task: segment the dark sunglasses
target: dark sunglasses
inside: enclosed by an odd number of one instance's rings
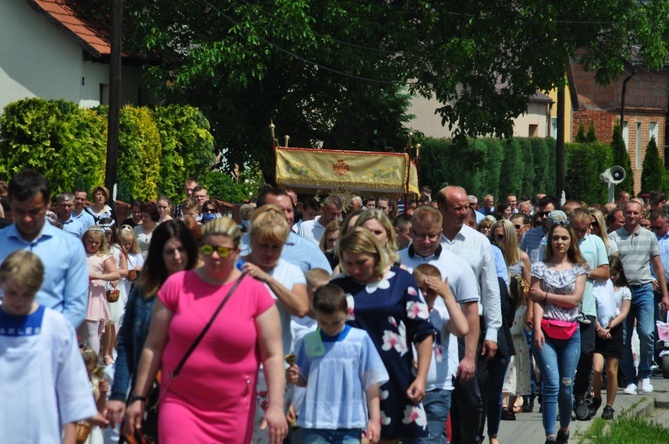
[[[204,244],[201,248],[201,252],[206,256],[211,256],[215,250],[221,258],[227,258],[236,249],[222,246],[215,247],[208,244]]]
[[[207,208],[202,210],[203,213],[207,213],[211,214],[216,213],[216,210],[215,209]]]
[[[568,220],[554,220],[552,223],[553,226],[557,225],[566,227],[570,226],[570,221]]]
[[[495,235],[495,238],[498,240],[504,240],[505,238],[505,236],[503,235]]]

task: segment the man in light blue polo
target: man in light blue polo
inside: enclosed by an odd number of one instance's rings
[[[13,251],[21,249],[31,251],[39,257],[46,269],[42,286],[36,297],[36,302],[60,312],[70,321],[75,328],[83,322],[88,304],[88,271],[85,250],[81,241],[46,222],[46,213],[50,200],[50,190],[46,179],[37,171],[26,169],[14,176],[9,183],[9,198],[13,211],[14,223],[0,231],[0,263]]]
[[[73,213],[75,196],[73,194],[65,192],[58,195],[55,207],[55,212],[58,222],[64,231],[73,235],[78,239],[80,239],[86,230],[86,229],[80,219],[75,218]]]

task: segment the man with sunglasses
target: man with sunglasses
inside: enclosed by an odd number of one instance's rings
[[[639,224],[642,208],[637,201],[629,201],[624,208],[625,222],[622,227],[609,234],[609,238],[616,242],[632,295],[632,306],[624,323],[628,337],[631,337],[635,322],[640,345],[640,356],[637,375],[635,371],[630,340],[626,341],[621,362],[621,367],[625,380],[626,387],[623,393],[636,394],[638,388],[647,393],[653,392],[653,387],[650,381],[654,344],[654,314],[653,273],[657,282],[658,288],[662,295],[661,301],[664,310],[669,309],[669,294],[667,290],[664,267],[661,260],[659,243],[656,236],[649,231],[641,228]]]

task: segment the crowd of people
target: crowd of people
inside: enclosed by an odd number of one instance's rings
[[[571,419],[588,420],[598,415],[612,420],[619,381],[624,394],[652,393],[655,323],[669,307],[669,214],[663,193],[654,190],[646,199],[621,194],[617,202],[602,205],[539,195],[532,199],[510,195],[498,203],[490,194],[479,201],[459,186],[446,186],[433,197],[427,186],[416,201],[398,202],[390,197],[297,196],[294,192],[269,187],[240,209],[238,222],[222,215],[219,206],[193,177],[185,181],[184,199],[174,206],[165,195],[152,202],[132,201],[128,219],[119,221],[106,187],[82,190],[58,194],[52,202],[49,185],[40,173],[26,169],[10,179],[3,207],[6,224],[0,232],[0,376],[0,394],[17,402],[0,404],[0,442],[11,436],[13,442],[117,443],[140,434],[163,443],[351,443],[356,442],[463,443],[500,442],[497,437],[503,422],[540,405],[547,443],[567,444]]]

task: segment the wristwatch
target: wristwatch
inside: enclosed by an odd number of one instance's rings
[[[131,394],[128,403],[129,404],[131,404],[138,400],[144,402],[145,402],[148,400],[148,396],[141,396],[134,392],[132,393]]]

